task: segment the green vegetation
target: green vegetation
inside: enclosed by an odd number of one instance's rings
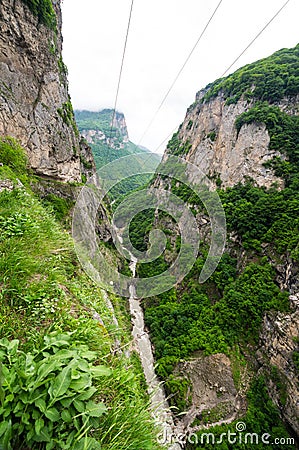
[[[152,450],[157,449],[154,428],[147,410],[148,400],[139,363],[134,353],[129,360],[124,354],[114,354],[114,339],[119,340],[121,346],[127,346],[130,341],[130,327],[123,308],[115,307],[119,322],[124,328],[116,328],[99,288],[85,275],[78,264],[70,237],[57,222],[51,207],[39,201],[29,189],[30,173],[26,173],[29,181],[22,187],[17,184],[18,175],[12,170],[14,166],[21,174],[26,168],[26,159],[15,142],[4,139],[5,165],[1,167],[0,177],[11,180],[15,185],[14,189],[0,192],[0,359],[1,388],[0,393],[0,447],[24,450],[30,448],[38,450],[54,449],[116,450],[139,449]],[[52,204],[58,203],[57,213],[65,214],[64,206],[55,197],[50,199]],[[95,311],[102,321],[94,320]],[[11,149],[6,148],[11,141]],[[23,164],[16,164],[20,159]]]
[[[61,221],[67,217],[74,203],[73,201],[66,199],[65,199],[54,194],[49,194],[44,197],[42,201],[44,205],[45,205],[49,208],[52,208],[53,213],[58,221]]]
[[[60,82],[61,83],[65,85],[67,84],[68,69],[66,65],[63,61],[63,59],[61,55],[58,60],[58,66]],[[71,108],[71,118],[73,122],[74,120],[74,114],[72,106]],[[69,105],[68,108],[69,110]]]
[[[70,101],[63,103],[62,107],[57,109],[57,111],[59,115],[63,120],[66,125],[72,127],[76,135],[79,136],[79,133],[75,119],[72,105]]]
[[[107,367],[93,364],[97,359],[97,353],[89,351],[88,347],[73,340],[71,333],[52,333],[44,336],[42,349],[26,353],[19,350],[19,340],[0,339],[0,359],[2,376],[1,405],[0,415],[5,419],[1,422],[0,437],[2,444],[9,450],[16,448],[21,448],[23,442],[30,446],[42,443],[46,443],[47,450],[57,448],[83,448],[94,450],[101,447],[94,437],[88,437],[88,432],[91,427],[95,429],[98,427],[98,418],[108,411],[102,402],[97,403],[90,399],[98,391],[94,385],[96,381],[111,375],[111,371]]]
[[[149,152],[130,142],[124,142],[124,131],[115,126],[111,127],[111,123],[113,115],[113,109],[105,109],[98,112],[75,110],[75,117],[80,132],[94,130],[102,133],[101,138],[94,138],[94,141],[90,144],[93,151],[97,169],[121,157],[144,152]],[[115,120],[121,120],[124,116],[120,113],[116,112]],[[157,166],[160,160],[159,156],[157,154]],[[149,153],[149,157],[153,157],[156,156]],[[113,143],[112,147],[110,144],[110,139]]]
[[[202,102],[206,101],[222,92],[227,100],[227,104],[236,103],[243,95],[245,99],[252,99],[271,102],[272,103],[281,99],[285,96],[292,96],[299,93],[299,71],[298,67],[299,45],[291,49],[283,49],[276,52],[269,57],[245,66],[225,78],[219,79],[207,86],[208,91],[203,97]]]
[[[212,132],[208,133],[207,138],[211,140],[213,142],[215,141],[216,137],[216,132],[214,131],[210,131]]]
[[[178,410],[184,409],[186,398],[183,387],[179,388],[173,372],[178,362],[190,357],[198,350],[206,354],[223,352],[232,357],[235,348],[255,348],[257,342],[264,312],[271,310],[287,311],[289,307],[288,294],[279,290],[276,281],[276,273],[269,263],[283,261],[287,256],[298,262],[299,254],[298,238],[299,226],[298,218],[299,202],[298,192],[299,180],[299,148],[298,117],[289,115],[264,100],[275,101],[285,95],[291,95],[290,82],[286,91],[277,91],[271,70],[264,81],[271,80],[271,90],[265,90],[265,97],[259,97],[260,84],[255,83],[254,98],[256,102],[250,110],[240,115],[236,121],[237,132],[246,123],[265,123],[270,136],[270,149],[282,153],[282,158],[277,157],[267,164],[274,169],[276,174],[284,178],[286,187],[279,191],[275,185],[269,189],[256,187],[251,181],[218,191],[226,214],[228,231],[235,239],[230,244],[232,254],[225,253],[215,272],[205,284],[199,285],[197,281],[208,250],[208,239],[201,245],[200,254],[191,272],[176,288],[145,301],[145,321],[150,330],[157,363],[157,373],[166,383],[167,391]],[[229,86],[229,77],[223,81],[221,87],[229,101],[235,101],[243,94],[245,80],[251,90],[252,82],[245,68],[230,77],[235,82]],[[189,206],[194,215],[204,211],[202,203],[196,194],[187,186],[174,180],[169,180],[164,183]],[[144,277],[152,276],[166,264],[161,256],[155,263],[139,265],[138,274]],[[176,132],[167,146],[170,154],[181,155],[189,151],[189,142],[182,144]],[[145,216],[132,223],[132,236],[137,229],[143,229],[143,241],[136,244],[146,246],[150,226]],[[287,400],[284,381],[271,371],[280,392],[281,405]],[[237,268],[237,260],[230,255],[239,255],[244,249],[247,263]],[[263,423],[264,408],[259,405],[259,410],[253,413],[261,417],[259,425]],[[284,51],[276,59],[282,70],[281,61],[287,57]],[[218,90],[216,83],[205,99],[212,93],[217,94]],[[221,178],[215,173],[217,187],[221,188]],[[289,68],[284,70],[295,73],[295,66],[292,62]],[[206,137],[214,141],[217,135],[212,132]],[[261,62],[258,67],[264,70],[267,65]],[[297,357],[295,352],[292,360],[297,364]],[[239,84],[236,76],[240,76]]]
[[[163,257],[163,255],[161,255],[152,262],[146,263],[141,264],[138,268],[138,275],[145,278],[152,277],[160,274],[164,272],[169,266],[165,261]]]
[[[223,352],[229,354],[231,348],[238,343],[257,343],[258,335],[264,312],[271,309],[278,310],[286,310],[288,306],[288,299],[286,294],[280,292],[274,281],[274,270],[266,263],[259,265],[252,263],[236,278],[235,263],[228,255],[224,255],[221,265],[213,276],[209,286],[202,286],[196,283],[203,263],[202,259],[198,259],[187,280],[183,281],[179,293],[174,290],[160,295],[153,300],[148,300],[145,315],[146,322],[150,329],[158,365],[158,373],[163,378],[171,373],[175,363],[192,355],[194,351],[201,350],[208,354]],[[212,301],[206,293],[213,288],[222,297],[217,301]]]
[[[263,255],[261,244],[267,244],[276,252],[277,256],[288,252],[293,258],[298,259],[298,218],[299,199],[296,185],[291,185],[280,192],[274,188],[268,190],[255,187],[249,183],[219,192],[226,214],[228,231],[237,233],[244,249],[249,252],[249,264],[241,271],[237,272],[235,259],[228,254],[224,255],[214,274],[204,285],[199,285],[197,281],[205,259],[207,242],[201,248],[201,254],[190,273],[178,287],[155,298],[146,300],[145,316],[146,322],[150,329],[158,366],[157,372],[163,379],[167,380],[177,362],[192,355],[195,350],[202,350],[207,354],[219,352],[229,353],[231,348],[241,340],[243,344],[256,343],[264,311],[270,310],[288,310],[288,295],[280,291],[275,281],[275,272]],[[130,235],[133,246],[145,252],[148,244],[148,234],[154,222],[154,210],[137,214],[130,224]],[[172,192],[192,207],[196,206],[195,211],[202,210],[202,205],[197,195],[187,186],[172,180],[171,184]],[[149,277],[161,272],[168,267],[164,259],[161,255],[155,262],[138,265],[138,275],[144,277]],[[157,224],[164,229],[161,216]],[[167,229],[173,235],[173,226]],[[180,245],[175,239],[176,245],[178,251]],[[254,258],[250,256],[250,252],[254,254]]]
[[[279,396],[279,401],[282,406],[286,406],[287,394],[287,388],[285,379],[276,366],[271,366],[270,369],[270,373],[269,375],[271,379],[274,383],[277,390],[278,390]]]
[[[80,132],[93,131],[100,132],[100,136],[93,136],[92,141],[88,144],[91,146],[95,161],[96,167],[98,169],[113,161],[122,157],[140,153],[148,153],[150,166],[152,167],[153,158],[157,166],[160,161],[159,155],[152,154],[143,148],[141,148],[131,142],[127,142],[123,139],[127,137],[124,130],[115,126],[111,127],[111,123],[113,115],[113,110],[109,109],[105,109],[98,112],[86,111],[75,111],[75,117]],[[112,188],[109,195],[110,203],[113,203],[114,210],[120,202],[124,199],[125,195],[148,184],[153,175],[142,174],[131,177],[122,181]],[[139,168],[135,159],[136,173],[140,172],[144,172],[144,159],[142,159]],[[119,121],[123,120],[123,115],[116,111],[115,120]],[[131,164],[128,160],[127,165]]]
[[[53,7],[52,0],[22,0],[29,8],[34,15],[38,17],[40,23],[45,25],[52,30],[56,30],[56,15]]]
[[[222,190],[220,174],[209,175],[215,180],[226,215],[227,225],[230,238],[226,252],[213,275],[203,285],[197,282],[208,252],[209,234],[204,239],[197,260],[187,277],[168,292],[145,300],[145,320],[150,331],[157,363],[157,373],[165,382],[165,387],[171,403],[181,413],[188,405],[189,385],[187,379],[181,380],[176,368],[179,362],[196,355],[199,350],[203,356],[220,352],[227,354],[232,361],[237,360],[240,350],[243,355],[251,354],[257,346],[262,320],[266,311],[289,311],[288,292],[282,292],[277,285],[275,267],[290,257],[295,265],[299,260],[298,222],[299,202],[299,129],[298,116],[288,114],[272,104],[286,96],[298,95],[299,75],[298,66],[299,46],[289,50],[281,50],[269,58],[244,67],[228,77],[211,84],[202,101],[207,101],[220,92],[224,95],[227,104],[234,103],[243,96],[248,100],[252,100],[252,107],[237,118],[236,127],[238,133],[243,125],[252,123],[265,124],[270,136],[270,149],[280,153],[282,157],[276,157],[264,166],[274,168],[276,175],[284,178],[285,188],[279,190],[275,184],[269,189],[256,187],[252,181]],[[248,396],[248,409],[245,420],[248,432],[262,433],[266,429],[275,436],[289,436],[279,419],[278,410],[269,399],[263,379],[254,377]],[[132,240],[139,249],[146,250],[151,226],[164,228],[163,220],[143,212],[134,218],[130,229]],[[176,256],[180,243],[175,226],[169,226],[168,244],[175,241],[175,249],[168,247],[166,253],[150,264],[140,264],[137,268],[139,276],[150,277],[162,271]],[[205,213],[205,208],[197,195],[187,186],[175,180],[162,177],[165,186],[187,203],[195,216]],[[180,156],[190,153],[191,143],[180,141],[179,133],[175,133],[167,146],[170,154]],[[286,384],[282,374],[272,366],[269,376],[277,387],[281,406],[286,404]],[[211,411],[211,414],[197,418],[199,424],[218,420],[217,411]],[[213,428],[213,432],[220,434],[228,430],[235,432],[235,422],[231,425]],[[234,380],[240,384],[240,372],[237,364],[234,370]],[[205,137],[213,142],[216,138],[216,132],[212,131]],[[298,351],[292,354],[294,364],[298,369]],[[196,447],[191,445],[187,448],[213,448],[208,445]],[[218,447],[225,449],[231,448],[226,443]],[[189,122],[186,129],[191,129],[193,123]],[[247,448],[239,444],[237,448]]]
[[[219,192],[226,215],[229,232],[235,231],[241,239],[243,247],[248,250],[255,250],[257,254],[261,254],[261,244],[267,244],[275,249],[278,254],[288,254],[297,261],[299,260],[298,231],[299,224],[298,219],[299,198],[298,189],[298,182],[296,178],[290,186],[280,191],[274,188],[267,190],[264,188],[258,188],[249,183],[245,185],[239,184],[232,188]]]
[[[133,153],[139,153],[138,149],[134,151],[134,145],[132,144],[128,145],[127,147],[122,149],[118,148],[113,148],[109,146],[106,142],[97,140],[95,143],[90,143],[94,156],[97,169],[121,157],[127,156]]]
[[[270,135],[270,149],[284,154],[289,159],[275,158],[269,165],[275,168],[277,175],[285,177],[286,189],[279,190],[274,186],[270,189],[255,187],[251,182],[218,191],[226,214],[228,231],[238,237],[238,243],[247,253],[247,266],[241,270],[236,271],[236,261],[227,254],[223,256],[222,261],[213,275],[204,285],[198,285],[197,281],[207,250],[207,242],[202,245],[201,254],[189,275],[172,293],[165,293],[147,302],[145,316],[154,343],[160,376],[165,379],[171,373],[176,362],[191,355],[196,350],[202,350],[206,353],[227,352],[240,340],[243,344],[256,342],[263,314],[267,309],[284,310],[288,308],[287,294],[280,292],[275,281],[275,272],[268,263],[274,257],[278,262],[287,255],[297,262],[299,257],[298,235],[299,229],[298,215],[299,207],[298,187],[299,183],[299,136],[298,117],[289,115],[263,100],[274,101],[285,95],[293,95],[293,78],[299,72],[297,67],[299,46],[294,49],[281,51],[266,59],[244,67],[220,82],[215,82],[207,93],[206,100],[221,89],[227,97],[234,95],[237,99],[255,84],[254,98],[259,99],[250,110],[240,115],[236,121],[237,132],[246,123],[265,123]],[[170,184],[172,193],[178,196],[190,206],[195,215],[203,209],[202,203],[189,187],[172,179]],[[169,153],[179,155],[185,152],[184,147],[178,137],[176,132],[168,144]],[[138,272],[144,276],[153,275],[152,265],[141,265]],[[285,91],[280,89],[274,74],[281,76],[284,72]],[[138,221],[142,227],[142,217],[131,226],[138,230]],[[213,140],[217,136],[211,132],[207,137]],[[221,180],[218,176],[217,185],[221,186]],[[146,234],[151,227],[146,223]]]
[[[185,378],[172,375],[170,375],[167,381],[164,385],[165,390],[166,394],[169,398],[169,405],[172,409],[175,414],[179,414],[186,411],[191,405],[191,384],[189,380]]]
[[[193,121],[191,120],[190,119],[187,125],[187,130],[191,130],[193,125]]]
[[[246,424],[246,430],[239,434],[236,430],[237,420],[228,425],[215,426],[211,429],[200,431],[197,436],[198,440],[198,445],[189,443],[186,447],[187,450],[201,450],[199,449],[214,450],[216,448],[220,450],[231,450],[236,449],[241,450],[245,450],[249,448],[254,448],[261,450],[266,447],[273,450],[278,448],[278,445],[273,443],[275,438],[290,438],[286,430],[284,425],[279,416],[279,412],[269,397],[264,378],[260,376],[254,380],[247,395],[248,406],[246,415],[241,420]],[[245,433],[254,433],[259,436],[259,441],[257,444],[254,436],[252,442],[249,440],[245,442]],[[269,434],[269,444],[265,444],[261,442],[261,436],[266,433]],[[294,449],[294,445],[286,443],[281,448],[289,450]],[[207,435],[210,432],[214,433],[215,439],[214,443],[210,439],[208,442]],[[227,437],[229,431],[231,434],[231,443]],[[221,433],[226,433],[223,437],[222,442],[220,442]],[[239,435],[242,435],[242,440],[240,444]],[[238,437],[235,442],[233,442],[235,437]]]
[[[294,351],[292,356],[294,364],[299,374],[299,351]]]
[[[148,239],[148,235],[153,226],[155,211],[154,209],[147,209],[135,215],[130,224],[129,233],[130,231],[130,239],[133,246],[138,250],[143,252],[147,250]]]
[[[115,126],[111,127],[111,123],[113,116],[113,109],[105,109],[98,112],[87,111],[85,110],[81,111],[75,110],[75,117],[80,132],[93,130],[96,131],[101,132],[101,138],[95,138],[91,144],[97,169],[112,161],[121,157],[129,155],[133,153],[140,153],[141,149],[130,142],[124,144],[124,131]],[[115,120],[119,120],[124,116],[116,111]]]
[[[91,162],[87,161],[81,154],[80,156],[80,160],[84,168],[88,169],[92,169],[92,167],[93,167]]]
[[[173,155],[178,156],[182,156],[188,153],[191,148],[192,145],[189,140],[183,143],[179,138],[178,136],[179,132],[176,132],[172,137],[168,143],[167,146],[168,151]]]
[[[253,344],[257,342],[259,330],[264,312],[271,309],[278,310],[288,310],[288,295],[280,291],[275,282],[275,272],[263,255],[262,245],[268,245],[268,252],[276,252],[278,261],[282,254],[288,254],[298,261],[298,216],[299,200],[296,182],[283,190],[258,188],[250,184],[236,186],[219,192],[226,214],[228,231],[237,233],[244,249],[248,252],[249,262],[242,272],[237,272],[235,259],[225,253],[213,276],[203,285],[199,285],[197,281],[205,258],[206,250],[202,247],[200,256],[189,274],[177,289],[160,295],[146,302],[145,316],[146,322],[150,329],[158,364],[158,375],[167,380],[175,365],[180,359],[190,357],[195,350],[203,350],[206,354],[220,352],[229,353],[231,348],[240,341]],[[172,182],[172,191],[191,205],[196,204],[196,197],[191,195],[188,187]],[[132,224],[132,238],[137,229],[143,231],[143,235],[150,231],[150,220],[140,213]],[[152,268],[156,270],[166,264],[161,257],[155,264],[142,264],[138,270],[141,276],[153,276]]]
[[[23,150],[17,142],[16,140],[10,137],[0,137],[0,161],[4,167],[6,166],[13,170],[13,172],[18,176],[23,175],[27,173],[27,158]]]
[[[201,201],[198,195],[189,186],[181,182],[176,181],[175,179],[171,179],[171,192],[181,199],[182,200],[192,206],[193,205],[199,205],[203,206]]]
[[[113,138],[119,131],[114,127],[111,128],[111,123],[113,115],[113,109],[104,109],[98,112],[82,110],[76,110],[75,115],[78,126],[80,130],[93,130],[102,131],[106,136],[110,136],[111,131]]]
[[[50,39],[48,42],[48,45],[49,51],[52,56],[56,55],[57,50],[56,43]]]
[[[112,206],[112,210],[115,210],[118,205],[124,200],[126,196],[134,191],[145,189],[149,183],[152,177],[152,174],[143,174],[139,175],[135,175],[131,177],[128,177],[118,183],[110,190],[108,195],[110,204],[113,202]],[[128,166],[130,163],[130,159],[127,162]]]

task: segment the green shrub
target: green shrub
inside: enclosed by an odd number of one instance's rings
[[[187,130],[191,130],[191,129],[193,125],[193,120],[189,120],[189,121],[187,125]]]
[[[186,411],[189,406],[190,408],[190,393],[192,386],[191,382],[187,379],[182,377],[178,377],[174,375],[170,375],[167,380],[165,384],[165,390],[168,397],[170,406],[174,408],[174,413],[177,414]]]
[[[170,151],[168,152],[174,155],[177,154],[178,151],[179,153],[179,149],[181,145],[181,141],[178,136],[179,133],[177,132],[175,133],[174,133],[172,137],[169,141],[167,145],[167,149]]]
[[[215,141],[216,137],[217,136],[215,131],[210,131],[212,132],[208,133],[207,138],[211,140],[213,142]]]
[[[82,164],[85,169],[92,169],[93,166],[91,162],[87,161],[81,154],[80,156],[80,160]]]
[[[203,263],[198,259],[187,278],[182,283],[175,296],[169,297],[168,293],[161,294],[150,302],[145,309],[145,320],[150,330],[158,365],[158,373],[162,376],[168,376],[177,361],[182,358],[190,357],[194,351],[201,350],[208,354],[220,352],[226,352],[238,342],[253,343],[257,342],[264,312],[268,310],[288,310],[288,295],[281,292],[275,283],[275,274],[271,266],[266,263],[260,264],[249,264],[241,274],[236,278],[236,261],[225,254],[208,284],[201,286],[197,281]],[[212,291],[217,292],[216,301],[212,301]],[[144,264],[143,271],[149,266]],[[141,272],[144,277],[148,272]]]
[[[59,74],[64,77],[66,77],[68,75],[68,71],[67,67],[63,61],[62,56],[60,56],[58,60],[58,62]]]
[[[8,450],[21,447],[25,441],[28,446],[43,445],[45,449],[49,450],[57,448],[94,450],[101,447],[92,436],[91,429],[97,430],[98,424],[98,418],[106,412],[106,407],[102,402],[96,403],[93,399],[97,390],[94,383],[112,373],[107,367],[94,365],[97,357],[96,353],[89,351],[88,347],[74,342],[71,337],[71,333],[58,334],[53,333],[44,337],[42,349],[34,349],[31,353],[25,353],[19,350],[19,340],[9,341],[5,339],[0,340],[0,354],[2,385],[1,390],[0,416],[1,420],[0,433],[0,442]]]
[[[40,23],[42,23],[52,30],[55,30],[57,24],[56,19],[56,15],[54,10],[53,5],[51,0],[22,0],[29,8],[30,10],[33,14],[34,15],[38,17]]]
[[[113,109],[105,109],[97,112],[88,111],[84,110],[81,111],[77,110],[75,112],[76,120],[79,126],[80,130],[98,130],[103,132],[106,136],[110,136],[111,131],[113,138],[120,131],[113,127],[111,128],[111,123],[113,115]]]
[[[5,166],[7,166],[13,170],[16,175],[21,175],[26,173],[27,165],[27,157],[23,148],[18,144],[16,140],[10,137],[0,137],[0,162]]]
[[[76,124],[72,104],[69,100],[68,102],[63,103],[62,107],[57,109],[57,112],[62,119],[65,124],[72,127],[77,137],[78,135],[79,137],[79,132]]]
[[[140,212],[135,215],[132,220],[129,227],[130,240],[131,240],[133,247],[140,251],[146,251],[148,246],[148,235],[153,226],[155,213],[155,209],[148,209]]]
[[[54,194],[49,194],[43,199],[43,203],[48,206],[49,204],[53,209],[54,214],[57,219],[57,220],[61,220],[65,218],[68,213],[73,205],[73,201],[65,199],[61,197],[59,197]]]

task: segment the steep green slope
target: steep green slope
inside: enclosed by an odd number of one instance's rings
[[[124,348],[130,344],[130,324],[120,299],[113,299],[120,329],[116,328],[100,289],[88,279],[78,264],[69,233],[56,221],[50,198],[46,207],[30,190],[30,184],[35,181],[27,170],[24,152],[16,142],[3,137],[0,141],[0,256],[0,370],[1,377],[0,398],[0,447],[9,450],[75,449],[96,450],[156,449],[154,430],[147,409],[148,402],[139,361],[133,351],[129,358],[115,348],[116,338]],[[60,208],[53,204],[57,214]]]
[[[186,278],[170,291],[145,301],[145,317],[155,349],[158,375],[166,382],[165,386],[174,406],[180,414],[190,407],[190,394],[191,384],[185,373],[177,369],[184,360],[223,352],[230,358],[232,366],[238,361],[233,378],[237,387],[245,365],[251,372],[251,386],[247,391],[247,413],[244,418],[248,432],[259,432],[264,429],[274,436],[288,436],[279,417],[286,404],[286,380],[275,366],[268,366],[262,377],[255,377],[255,358],[264,315],[268,311],[279,311],[287,313],[290,308],[287,289],[281,290],[277,280],[282,266],[291,267],[294,284],[298,272],[299,252],[298,227],[299,193],[299,170],[298,147],[299,142],[298,109],[295,98],[299,91],[298,75],[299,48],[281,50],[270,57],[247,66],[226,77],[207,86],[207,93],[197,102],[206,103],[223,94],[227,104],[236,103],[240,98],[248,100],[248,110],[239,116],[235,123],[236,134],[244,124],[254,123],[265,124],[270,137],[269,149],[279,151],[281,155],[268,163],[285,182],[285,188],[279,191],[274,184],[270,189],[256,186],[253,180],[225,189],[217,189],[226,214],[229,237],[224,255],[214,274],[203,285],[197,282],[209,249],[209,232],[205,232],[208,215],[203,205],[190,188],[174,180],[163,177],[160,181],[162,186],[181,198],[197,218],[205,238],[201,244],[198,258],[193,268]],[[171,221],[161,212],[159,217],[154,219],[149,213],[139,213],[131,223],[132,236],[136,246],[143,251],[147,248],[149,231],[153,226],[162,228],[167,236],[167,254],[150,264],[140,264],[138,271],[140,276],[150,277],[162,272],[175,259],[180,248],[180,240]],[[168,145],[168,153],[188,158],[193,142],[181,142],[176,133]],[[204,411],[195,421],[194,425],[204,425],[218,420],[222,412]],[[279,410],[271,401],[268,394],[271,382],[279,391]],[[235,432],[236,420],[230,425],[224,425],[213,430],[219,437],[222,432]],[[221,449],[246,448],[245,444],[228,445],[224,442],[216,447]],[[288,96],[284,109],[272,104],[284,96]],[[288,367],[295,372],[297,351],[294,351]],[[212,448],[209,444],[195,446],[190,444],[187,449]],[[268,448],[277,448],[271,444]],[[265,448],[261,445],[255,448]]]

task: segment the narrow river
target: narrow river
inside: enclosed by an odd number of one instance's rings
[[[130,284],[130,296],[129,300],[131,319],[133,326],[132,333],[135,345],[140,357],[151,401],[151,411],[156,423],[161,429],[161,433],[159,433],[159,441],[167,446],[168,450],[181,450],[182,447],[177,443],[171,443],[171,439],[175,436],[175,427],[173,419],[162,384],[157,377],[154,366],[155,363],[150,339],[148,334],[145,329],[144,316],[142,308],[140,304],[140,300],[136,297],[134,284]],[[131,254],[131,260],[130,267],[133,277],[135,277],[137,260]]]

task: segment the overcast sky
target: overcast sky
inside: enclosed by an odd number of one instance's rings
[[[286,0],[223,0],[215,16],[153,124],[140,143],[140,140],[163,98],[220,0],[135,0],[117,108],[125,114],[130,138],[133,142],[141,144],[154,151],[183,120],[188,106],[193,102],[197,91],[220,76],[283,4]],[[74,108],[79,109],[99,110],[113,108],[131,1],[130,0],[64,0],[62,7],[63,12],[64,58],[69,70],[70,91]],[[264,57],[283,47],[294,47],[298,42],[298,28],[299,6],[298,0],[291,0],[286,7],[231,70],[235,70],[243,65]],[[159,147],[159,152],[163,152],[165,145]]]

